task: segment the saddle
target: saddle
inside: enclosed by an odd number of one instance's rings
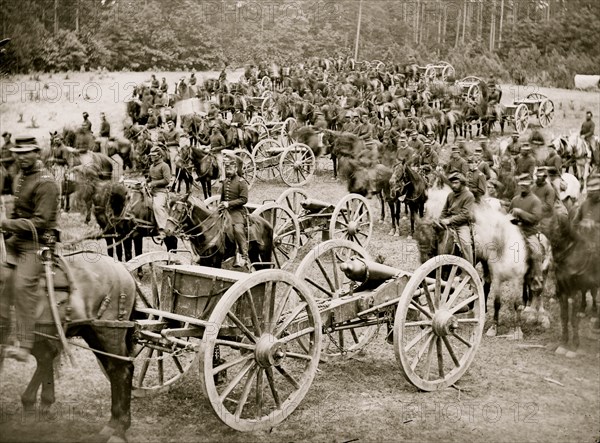
[[[255,242],[264,247],[264,243],[259,233],[259,221],[257,217],[251,214],[246,216],[246,235],[248,243]],[[225,210],[222,214],[224,226],[224,235],[231,242],[235,243],[235,240],[232,227],[232,223],[230,214]]]

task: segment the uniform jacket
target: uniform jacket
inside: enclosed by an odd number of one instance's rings
[[[556,198],[556,193],[552,185],[546,182],[542,186],[534,185],[532,191],[540,200],[542,204],[542,217],[546,218],[551,217],[553,213],[553,209]]]
[[[451,192],[448,196],[440,217],[449,219],[449,225],[453,227],[458,227],[470,223],[473,218],[473,208],[475,200],[474,196],[468,188],[464,187],[459,193]]]
[[[519,219],[519,224],[522,228],[524,234],[528,236],[536,234],[536,227],[542,216],[542,203],[534,193],[530,192],[527,196],[523,197],[520,195],[515,196],[511,202],[509,208],[509,212],[513,209],[518,208],[525,212],[515,218]]]
[[[11,218],[3,221],[0,228],[12,233],[20,238],[32,240],[33,236],[28,219],[37,230],[38,237],[42,236],[46,231],[56,228],[57,217],[59,202],[59,189],[52,176],[39,162],[27,173],[20,172],[15,181],[14,192],[14,206]]]
[[[110,125],[107,120],[103,120],[101,123],[100,128],[100,136],[103,137],[110,137]]]
[[[468,177],[468,187],[478,201],[485,193],[487,185],[487,181],[485,175],[478,169],[473,170],[475,171],[470,171]]]
[[[518,175],[527,173],[532,176],[536,165],[535,158],[531,155],[522,155],[517,158],[516,163],[516,169],[515,174]]]
[[[550,154],[544,162],[544,166],[557,169],[554,172],[551,168],[549,171],[549,174],[554,175],[561,175],[562,169],[562,159],[557,153],[553,152],[554,153]]]
[[[449,162],[446,164],[444,169],[447,175],[448,175],[454,172],[458,172],[462,174],[467,177],[469,170],[468,166],[466,162],[463,158],[459,157],[457,158],[450,158]]]
[[[233,178],[226,178],[223,184],[221,195],[221,202],[229,202],[228,210],[231,216],[233,224],[241,224],[245,223],[246,210],[244,206],[248,201],[248,188],[245,181],[241,180],[239,176],[235,175]]]

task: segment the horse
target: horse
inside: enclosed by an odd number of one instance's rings
[[[566,172],[569,172],[569,167],[572,167],[575,177],[582,181],[583,186],[585,187],[590,171],[590,164],[592,159],[593,151],[586,141],[576,133],[572,133],[568,136],[564,136],[556,138],[551,141],[561,156],[566,159]]]
[[[559,301],[562,331],[559,345],[556,350],[556,354],[563,354],[569,357],[576,357],[579,346],[579,318],[581,310],[581,305],[587,291],[597,292],[600,287],[600,270],[598,266],[600,258],[599,250],[600,224],[598,220],[584,220],[574,226],[576,216],[586,202],[586,200],[576,203],[569,214],[568,225],[566,229],[561,232],[560,240],[556,244],[554,254],[556,283],[557,287],[556,294]],[[591,204],[597,207],[598,203],[595,199]],[[577,297],[578,293],[581,293],[581,297]],[[569,325],[572,329],[569,334]]]
[[[408,206],[410,213],[410,224],[411,228],[410,235],[414,235],[415,225],[415,214],[422,218],[424,215],[424,209],[427,198],[427,187],[425,178],[417,171],[411,167],[400,162],[394,166],[392,176],[390,179],[391,195],[390,208],[392,219],[392,230],[389,235],[399,236],[400,212],[400,205],[402,201]]]
[[[520,340],[523,336],[521,328],[523,321],[521,313],[524,309],[522,296],[525,289],[525,279],[528,268],[528,252],[524,237],[519,228],[511,222],[509,216],[483,203],[475,205],[473,229],[475,261],[482,264],[484,276],[484,288],[486,303],[490,294],[494,297],[494,312],[493,323],[487,333],[488,336],[496,336],[503,293],[515,307],[514,334],[510,337]],[[450,229],[438,229],[434,221],[440,216],[443,204],[450,189],[446,187],[441,190],[431,191],[426,209],[426,217],[420,219],[415,231],[415,238],[418,244],[421,261],[424,262],[430,258],[442,254],[457,254],[457,245]],[[543,307],[541,298],[536,294],[535,298],[528,300],[526,304],[532,307],[537,315],[536,319],[545,327],[549,327],[549,318]],[[514,282],[523,290],[520,297],[510,292],[503,292],[501,286],[505,282]]]
[[[236,248],[231,221],[228,213],[209,209],[202,201],[195,199],[190,199],[190,193],[172,199],[169,203],[169,216],[165,230],[165,234],[188,237],[194,254],[198,259],[198,264],[217,268],[221,268],[224,260],[234,256]],[[264,218],[250,214],[248,218],[248,235],[249,245],[248,252],[249,258],[255,269],[268,268],[271,261],[273,246],[273,229],[270,223]]]
[[[198,114],[189,114],[181,116],[181,126],[184,133],[188,134],[191,146],[204,145],[209,144],[210,131],[208,126],[207,119]]]
[[[105,438],[110,437],[117,441],[125,441],[125,434],[131,423],[131,403],[132,380],[134,368],[132,361],[127,358],[133,352],[133,326],[115,327],[109,323],[132,321],[136,295],[136,282],[124,265],[107,256],[98,254],[90,255],[90,251],[82,251],[56,259],[60,266],[54,265],[56,297],[68,302],[62,304],[62,318],[67,337],[82,337],[90,347],[101,352],[112,354],[122,358],[113,358],[107,355],[95,354],[111,385],[111,419],[99,434]],[[61,349],[57,341],[44,337],[38,334],[57,335],[47,296],[41,295],[38,310],[39,314],[36,321],[36,335],[32,351],[37,363],[36,369],[21,399],[24,410],[34,411],[40,389],[41,406],[45,411],[55,403],[54,364]],[[2,280],[11,281],[10,273],[15,272],[6,263],[2,263]],[[70,311],[68,322],[64,315],[67,304]],[[1,284],[0,290],[11,290],[10,285]],[[41,284],[40,291],[46,292],[46,284]],[[3,355],[3,346],[0,350],[0,368]],[[8,306],[2,306],[3,312],[8,312]],[[5,337],[9,334],[0,334]]]
[[[333,151],[333,144],[330,138],[331,132],[323,129],[319,130],[312,126],[298,126],[290,133],[291,137],[295,142],[302,143],[310,147],[317,159],[325,155],[329,155],[333,163],[334,178],[337,178],[337,158]]]

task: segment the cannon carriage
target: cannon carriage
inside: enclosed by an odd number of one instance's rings
[[[483,288],[477,272],[466,260],[453,256],[440,256],[426,262],[413,273],[373,262],[363,248],[349,241],[330,240],[315,247],[301,262],[295,274],[277,269],[259,271],[251,274],[183,264],[161,252],[161,263],[140,256],[129,266],[134,276],[139,276],[140,262],[154,265],[139,283],[135,328],[136,357],[133,395],[146,396],[170,390],[193,368],[200,367],[202,390],[216,415],[231,428],[241,431],[253,431],[270,429],[285,420],[303,400],[311,385],[321,360],[347,357],[361,350],[375,338],[382,325],[386,327],[402,374],[419,389],[431,391],[454,385],[469,368],[481,339],[485,313]]]
[[[506,105],[506,117],[508,122],[513,124],[514,128],[519,134],[523,134],[529,126],[529,120],[532,115],[537,116],[540,127],[545,128],[553,122],[555,110],[553,102],[545,95],[538,93],[532,93],[527,95],[525,99],[515,99],[512,105]]]
[[[424,78],[427,83],[439,80],[446,82],[451,79],[453,79],[456,73],[454,67],[450,63],[443,61],[431,63],[423,67],[419,66],[418,69],[420,77]]]

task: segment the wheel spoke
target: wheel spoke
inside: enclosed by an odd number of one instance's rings
[[[316,288],[320,291],[326,294],[329,298],[333,298],[334,297],[334,293],[328,290],[321,285],[314,281],[313,279],[306,277],[305,280],[307,282]]]
[[[438,364],[438,372],[441,379],[445,379],[445,375],[443,365],[442,343],[441,337],[438,336],[436,339],[437,360]]]
[[[418,333],[405,347],[404,349],[407,354],[420,340],[421,340],[432,332],[432,328],[426,328]]]
[[[173,355],[172,358],[179,372],[182,374],[185,372],[183,367],[177,356]]]
[[[320,259],[318,258],[314,261],[316,262],[324,277],[329,285],[332,292],[334,292],[338,289],[336,285],[334,285]]]
[[[256,375],[260,368],[259,369],[258,365],[253,367],[246,380],[242,393],[240,397],[234,414],[235,418],[239,420],[241,416],[244,407],[247,401]]]
[[[273,318],[269,319],[269,332],[273,331],[272,330],[279,321],[286,306],[293,288],[289,287],[285,295],[274,313]]]
[[[252,333],[238,318],[233,312],[229,311],[228,310],[227,315],[246,336],[252,343],[256,343],[257,339]]]
[[[479,294],[474,294],[474,295],[465,300],[464,300],[455,306],[448,310],[452,315],[462,308],[475,301],[479,298]]]
[[[289,315],[284,321],[281,325],[279,325],[273,334],[275,337],[279,338],[281,335],[288,327],[309,304],[305,302],[302,302],[292,310],[292,311]]]
[[[411,363],[411,369],[413,372],[418,364],[418,363],[425,352],[430,346],[432,342],[434,335],[433,333],[429,333],[427,339],[422,345],[417,354]]]
[[[291,352],[286,352],[286,357],[288,357],[303,360],[310,361],[312,360],[312,356],[307,354],[303,354]]]
[[[262,334],[262,330],[258,317],[252,294],[251,290],[247,290],[246,293],[249,299],[250,308],[251,314],[251,318],[255,333],[257,337],[261,335]]]
[[[463,280],[459,283],[450,297],[445,304],[446,308],[450,308],[462,291],[468,282],[471,278],[469,275],[466,275]]]
[[[456,333],[454,332],[452,332],[451,335],[453,336],[468,347],[471,348],[472,346],[472,344]]]
[[[427,302],[429,308],[432,313],[435,313],[436,310],[435,310],[432,298],[429,289],[428,283],[424,280],[421,284],[421,286],[425,295]]]
[[[248,360],[254,357],[254,353],[248,353],[246,354],[241,356],[234,360],[231,360],[216,367],[212,369],[212,374],[215,375],[221,372],[239,364],[243,363]]]
[[[458,267],[457,265],[453,265],[451,269],[449,277],[446,282],[446,287],[445,285],[444,291],[440,300],[440,306],[443,306],[446,302],[448,296],[452,287],[452,284],[456,275],[457,269],[458,271]]]
[[[424,315],[430,319],[433,319],[432,314],[426,310],[413,299],[414,300],[411,300],[409,307],[411,307],[419,311]]]
[[[433,359],[434,349],[433,349],[436,343],[434,340],[431,340],[429,344],[429,345],[426,358],[424,371],[424,375],[423,379],[428,381],[431,368],[432,361]]]
[[[310,327],[303,329],[292,334],[288,335],[279,340],[283,343],[290,343],[290,342],[299,338],[303,336],[311,333],[315,331],[315,327]],[[279,338],[277,335],[275,337]]]
[[[158,358],[157,362],[158,376],[158,382],[159,386],[163,386],[164,384],[164,375],[163,356],[163,352],[158,350],[157,354],[157,358]]]
[[[253,344],[244,343],[240,342],[222,339],[217,339],[215,343],[215,345],[227,346],[228,347],[234,349],[242,349],[254,352],[256,346]]]
[[[138,376],[138,379],[137,386],[142,387],[147,371],[149,367],[154,350],[153,348],[146,348],[150,350],[149,351],[147,356],[142,365],[142,367]]]
[[[435,294],[434,301],[434,305],[437,310],[440,306],[441,288],[441,266],[438,266],[436,269]]]
[[[259,419],[262,415],[263,403],[263,397],[264,379],[263,375],[264,369],[258,366],[257,376],[256,374],[257,379],[256,386],[256,409],[255,418]]]
[[[295,389],[299,389],[301,387],[300,386],[293,376],[288,373],[283,367],[279,366],[275,366],[275,367],[280,374],[284,376],[284,377]]]
[[[244,377],[256,364],[253,359],[246,362],[246,363],[240,371],[231,381],[222,392],[219,397],[220,402],[224,402],[227,397],[233,390],[241,381]]]
[[[448,336],[442,336],[442,341],[443,339],[444,344],[448,351],[456,367],[460,367],[460,363],[456,356],[452,347],[447,337]]]
[[[273,399],[274,400],[277,407],[279,410],[281,407],[281,403],[274,379],[272,367],[267,367],[265,371],[270,389]]]

